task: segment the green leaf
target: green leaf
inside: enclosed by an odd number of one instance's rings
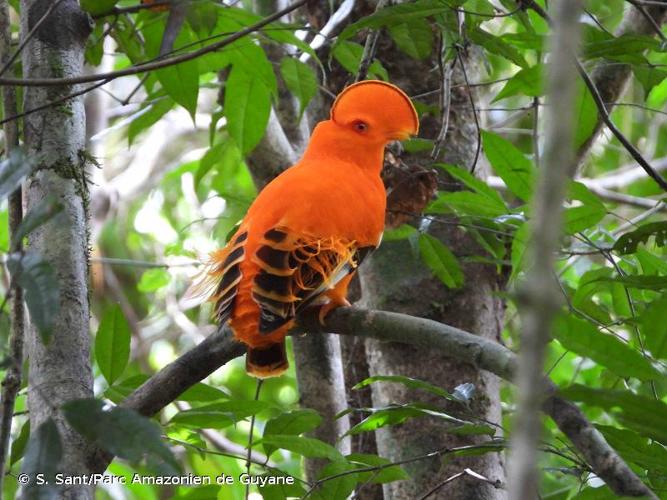
[[[197,383],[178,396],[175,400],[190,402],[210,402],[229,398],[230,395],[218,388],[202,383]],[[119,402],[125,399],[134,391],[149,379],[148,375],[138,374],[116,382],[105,391],[105,397],[115,402]]]
[[[511,143],[498,135],[487,131],[482,131],[482,139],[484,150],[489,161],[496,172],[503,180],[510,191],[523,201],[527,201],[531,198],[534,184],[535,172],[533,163]]]
[[[357,74],[363,55],[363,46],[354,42],[344,41],[340,41],[334,45],[331,55],[348,71],[353,74]],[[368,71],[370,77],[374,77],[388,81],[388,75],[386,70],[379,61],[375,60],[371,64]]]
[[[667,294],[663,294],[660,298],[651,302],[640,318],[642,333],[645,339],[646,345],[654,357],[661,359],[667,359],[667,321],[665,321],[667,309]]]
[[[144,272],[137,286],[137,290],[143,293],[151,293],[163,288],[169,284],[171,280],[171,276],[167,270],[162,268],[153,268]]]
[[[399,383],[409,388],[424,390],[443,398],[453,400],[452,396],[447,391],[442,388],[421,380],[405,376],[393,375],[380,375],[366,378],[351,388],[354,390],[358,390],[378,381],[387,382]]]
[[[576,149],[580,148],[590,137],[596,127],[598,119],[598,110],[592,95],[584,83],[580,81],[577,85],[574,108],[575,112],[575,121],[574,144]]]
[[[594,326],[587,321],[575,317],[571,315],[558,317],[553,329],[555,338],[567,349],[592,360],[606,367],[615,374],[622,378],[633,377],[643,381],[661,379],[661,374],[641,354],[613,336],[599,332]]]
[[[248,417],[259,413],[272,407],[270,404],[263,401],[249,400],[231,400],[190,409],[179,412],[172,417],[169,424],[177,424],[202,428],[224,428]]]
[[[415,234],[417,230],[414,227],[407,224],[403,224],[397,228],[385,230],[382,238],[384,242],[391,241],[397,241],[406,239]]]
[[[326,458],[332,461],[344,461],[344,457],[332,446],[317,439],[301,436],[290,435],[271,435],[262,438],[261,443],[266,447],[267,443],[275,449],[283,449],[303,456],[309,458]]]
[[[664,447],[654,442],[650,442],[636,433],[626,429],[622,429],[606,425],[596,425],[597,429],[602,433],[607,441],[621,456],[625,460],[636,464],[644,469],[653,470],[667,475],[667,449]]]
[[[54,323],[60,307],[59,284],[55,273],[51,265],[34,252],[27,252],[23,254],[10,254],[7,259],[7,265],[12,277],[13,282],[25,291],[25,299],[32,321],[36,326],[44,343],[50,340]]]
[[[300,103],[299,121],[309,103],[316,94],[318,87],[318,82],[316,76],[311,68],[306,64],[295,58],[285,57],[281,60],[280,67],[281,73],[286,85],[290,92],[298,98]]]
[[[26,420],[21,428],[19,435],[11,444],[10,465],[11,466],[23,457],[28,440],[30,436],[30,421]]]
[[[349,463],[360,466],[359,468],[378,467],[378,470],[364,473],[357,473],[358,482],[370,482],[376,484],[381,484],[401,480],[406,480],[411,477],[398,465],[394,465],[390,460],[376,455],[368,454],[355,453],[345,456]]]
[[[301,482],[297,481],[291,476],[278,470],[271,470],[266,473],[261,475],[262,478],[267,478],[267,481],[263,484],[258,485],[258,490],[263,500],[284,500],[290,498],[301,498],[306,496],[306,490]],[[271,477],[282,478],[291,478],[290,484],[284,479],[270,480]]]
[[[522,95],[532,97],[537,97],[544,94],[544,80],[543,75],[544,67],[541,63],[532,67],[522,69],[507,81],[500,91],[492,101],[492,103],[511,96]]]
[[[667,276],[647,275],[628,275],[626,276],[616,276],[609,278],[600,278],[600,281],[616,282],[624,285],[628,287],[633,288],[658,291],[667,288]]]
[[[99,367],[104,377],[110,386],[122,374],[126,367],[129,359],[131,336],[129,326],[119,305],[115,304],[105,311],[99,326],[95,339],[95,356]]]
[[[663,82],[667,76],[667,72],[659,68],[653,66],[649,66],[642,64],[637,65],[633,65],[633,71],[635,76],[642,86],[644,90],[644,98],[646,99],[653,88]]]
[[[57,427],[52,418],[47,418],[31,435],[28,441],[21,469],[22,474],[27,474],[31,478],[35,478],[37,474],[41,474],[48,483],[43,485],[38,485],[36,481],[32,481],[26,488],[21,498],[39,500],[60,498],[54,479],[62,457],[62,441]]]
[[[398,24],[392,24],[389,28],[389,33],[399,49],[411,57],[418,60],[427,58],[431,53],[433,42],[433,32],[430,24],[423,18],[417,18]]]
[[[160,84],[166,93],[177,103],[186,109],[194,120],[199,92],[199,61],[194,59],[160,69],[154,72]],[[147,55],[153,58],[158,57],[165,27],[163,22],[144,23],[142,31],[145,38]],[[190,29],[181,29],[174,42],[174,48],[183,47],[193,42]]]
[[[119,0],[81,0],[81,8],[87,12],[92,15],[99,15],[107,13],[111,11],[118,1]]]
[[[664,424],[667,420],[667,404],[651,397],[638,395],[626,390],[597,389],[576,384],[560,391],[561,395],[571,400],[585,403],[589,405],[600,407],[615,415],[620,422],[636,431],[640,434],[657,440],[667,444],[667,428]]]
[[[39,227],[62,213],[63,207],[54,195],[48,195],[36,203],[24,217],[13,236],[11,246],[13,249],[21,241],[33,231]],[[66,223],[66,218],[61,216],[57,222]]]
[[[426,209],[426,213],[448,213],[452,208],[458,215],[468,215],[494,218],[505,214],[509,211],[503,202],[499,203],[495,200],[480,194],[467,191],[457,191],[455,192],[445,192],[438,195],[437,199],[430,203]]]
[[[268,421],[264,429],[263,436],[266,437],[273,435],[298,435],[312,430],[320,425],[322,418],[317,412],[311,409],[305,409],[301,410],[296,410],[282,414]],[[264,445],[265,453],[269,456],[275,451],[275,447],[265,442]]]
[[[593,205],[583,205],[581,206],[567,208],[564,212],[564,229],[567,234],[574,234],[597,224],[603,219],[607,212],[605,208]]]
[[[418,1],[386,7],[379,11],[369,16],[364,17],[358,21],[346,27],[339,36],[339,40],[345,40],[364,28],[376,28],[384,26],[390,26],[398,24],[402,24],[410,20],[417,19],[423,20],[424,18],[450,10],[452,6],[443,3],[439,0],[416,0]]]
[[[469,30],[467,34],[472,42],[484,48],[490,52],[505,58],[522,68],[527,68],[529,65],[520,51],[499,37],[495,36],[479,27],[475,27]]]
[[[248,153],[257,145],[263,136],[267,125],[271,108],[271,91],[257,79],[253,77],[235,65],[232,69],[225,86],[224,109],[228,122],[228,129],[230,134],[243,153]]]
[[[90,442],[119,457],[137,463],[145,456],[163,461],[175,471],[179,471],[180,467],[166,444],[162,442],[160,427],[153,421],[140,415],[133,410],[116,406],[105,410],[105,405],[102,401],[94,399],[81,399],[68,402],[62,407],[65,417],[71,426]]]
[[[647,244],[652,235],[655,239],[656,246],[663,247],[667,242],[667,221],[644,224],[634,231],[624,233],[615,243],[612,249],[622,255],[636,253],[639,243]]]
[[[510,278],[510,281],[514,281],[522,270],[524,270],[524,258],[527,247],[527,243],[530,232],[530,228],[528,224],[524,223],[515,232],[511,247],[511,256],[512,270]]]
[[[437,239],[423,232],[419,237],[418,243],[421,256],[423,260],[438,278],[449,288],[457,288],[463,285],[464,279],[463,273],[454,254],[444,245]]]
[[[128,128],[128,139],[129,145],[132,145],[136,137],[143,131],[149,128],[156,123],[168,112],[174,107],[174,101],[170,98],[166,96],[157,99],[144,107],[138,112],[134,114]]]
[[[601,57],[624,61],[628,61],[628,57],[635,58],[645,50],[660,48],[660,42],[651,36],[645,35],[634,35],[627,34],[617,37],[602,37],[598,39],[584,44],[582,54],[584,58],[589,59]]]
[[[14,149],[6,159],[0,161],[0,200],[5,198],[19,187],[24,178],[30,174],[35,166],[32,160],[25,156],[21,149]]]
[[[451,416],[439,410],[426,405],[414,403],[409,404],[390,406],[373,410],[371,414],[359,423],[353,426],[345,435],[353,435],[365,432],[373,431],[386,426],[401,424],[411,418],[428,416],[438,418],[452,424],[452,427],[445,431],[449,433],[472,434],[487,434],[491,435],[495,434],[495,430],[489,426],[474,424]]]

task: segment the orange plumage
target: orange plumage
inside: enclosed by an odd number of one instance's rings
[[[228,320],[236,338],[248,346],[246,368],[251,375],[262,378],[281,375],[288,367],[284,346],[284,339],[297,314],[310,305],[324,304],[320,315],[321,319],[333,308],[349,304],[346,299],[348,285],[362,258],[379,245],[383,231],[386,194],[380,175],[385,145],[391,141],[404,139],[418,132],[418,117],[408,97],[397,87],[381,81],[364,81],[348,87],[339,95],[332,107],[330,119],[319,123],[314,130],[303,158],[268,184],[258,196],[227,246],[213,254],[207,280],[212,289],[216,316],[221,323]]]

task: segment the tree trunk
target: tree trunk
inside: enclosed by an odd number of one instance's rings
[[[29,248],[41,255],[55,269],[60,289],[60,308],[54,323],[53,337],[46,346],[34,326],[29,329],[27,341],[29,361],[29,403],[31,428],[36,429],[50,417],[57,423],[64,453],[58,470],[67,474],[81,474],[90,470],[84,459],[88,443],[66,423],[60,408],[66,401],[93,396],[93,384],[90,360],[87,242],[87,187],[84,175],[85,159],[85,118],[82,98],[77,98],[27,116],[24,127],[27,153],[37,161],[37,170],[26,182],[26,204],[28,210],[50,194],[62,204],[68,224],[47,223],[30,234]],[[25,78],[65,78],[82,75],[84,45],[91,28],[88,15],[82,12],[76,0],[64,0],[45,20],[30,39],[22,55]],[[21,32],[24,40],[53,3],[48,0],[21,0]],[[25,109],[31,109],[52,101],[72,92],[72,87],[28,87],[25,92]],[[61,492],[63,498],[94,498],[91,487],[72,487]]]
[[[363,302],[365,306],[435,319],[497,341],[502,329],[504,305],[496,294],[503,286],[494,266],[474,263],[463,265],[465,284],[461,289],[449,290],[416,258],[409,242],[385,242],[362,271]],[[366,348],[370,375],[402,375],[425,380],[451,391],[461,383],[473,383],[476,391],[469,408],[470,416],[501,424],[499,380],[496,376],[451,359],[439,352],[407,345],[366,340]],[[490,453],[485,455],[461,458],[450,458],[444,463],[439,458],[417,461],[405,466],[413,480],[387,484],[384,488],[385,498],[396,499],[417,498],[447,478],[468,468],[492,480],[504,482],[505,475],[502,454]],[[477,443],[481,438],[448,435],[442,422],[427,417],[410,421],[402,425],[382,428],[376,434],[379,455],[395,461],[416,457],[441,448]],[[478,134],[461,64],[457,63],[453,70],[449,128],[443,147],[443,161],[467,168],[472,167],[476,154]],[[379,47],[379,60],[385,61],[392,78],[411,96],[440,87],[438,73],[430,70],[435,62],[424,64],[396,54],[390,55],[395,49],[386,41]],[[440,489],[428,498],[465,499],[490,499],[505,498],[505,492],[485,482],[464,476]],[[375,407],[417,401],[441,405],[443,401],[434,396],[407,390],[401,384],[373,384],[373,402]],[[434,221],[427,231],[448,245],[456,255],[480,255],[484,252],[461,228],[449,225],[438,225]],[[460,58],[470,81],[477,81],[479,59],[475,54],[462,52]],[[441,124],[435,120],[423,120],[420,137],[436,138]],[[403,157],[404,162],[430,164],[430,158]],[[461,411],[461,405],[445,405],[446,410],[455,414]],[[479,161],[475,173],[483,176]],[[414,75],[428,75],[417,80]]]

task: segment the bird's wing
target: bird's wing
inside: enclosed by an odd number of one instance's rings
[[[324,238],[295,233],[284,227],[275,227],[266,232],[255,254],[251,257],[260,269],[253,281],[252,296],[260,308],[259,332],[269,333],[289,322],[305,307],[313,303],[349,273],[354,271],[361,261],[374,247],[361,247],[354,241],[331,237]]]

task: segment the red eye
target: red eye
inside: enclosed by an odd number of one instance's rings
[[[366,132],[368,130],[368,126],[365,122],[361,121],[356,121],[354,124],[354,128],[357,132],[362,133]]]

